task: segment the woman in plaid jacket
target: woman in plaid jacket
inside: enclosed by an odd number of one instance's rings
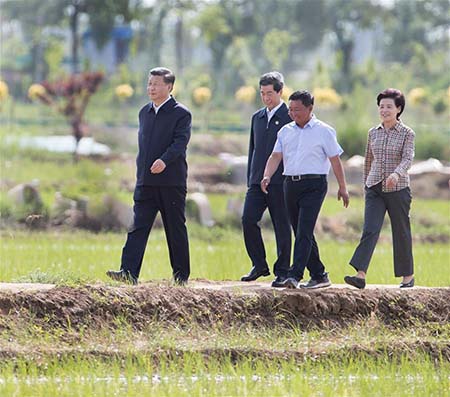
[[[400,117],[405,107],[405,98],[402,92],[396,89],[389,88],[381,92],[377,97],[377,102],[381,124],[369,130],[364,165],[365,205],[364,225],[361,239],[349,263],[357,270],[356,276],[346,276],[344,279],[346,283],[361,289],[366,285],[366,273],[382,227],[386,211],[388,212],[392,228],[394,263],[394,272],[396,277],[403,277],[400,288],[414,287],[414,279],[411,228],[409,215],[411,203],[410,180],[407,172],[411,165],[414,155],[414,142],[415,134],[413,130],[401,122]]]

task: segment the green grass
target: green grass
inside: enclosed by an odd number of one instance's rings
[[[448,362],[441,361],[438,367],[429,359],[423,356],[415,360],[401,359],[396,363],[390,362],[387,357],[344,360],[338,363],[331,360],[315,362],[311,360],[303,364],[297,365],[291,362],[256,361],[245,361],[235,366],[231,361],[205,363],[203,357],[193,353],[188,353],[175,360],[163,360],[157,367],[143,356],[136,359],[118,359],[104,364],[99,360],[70,360],[42,365],[18,362],[3,366],[0,376],[0,395],[67,396],[136,396],[149,395],[157,397],[162,396],[308,396],[314,397],[337,396],[445,396],[448,389],[448,375],[450,368]]]
[[[344,329],[303,330],[293,326],[258,329],[247,325],[227,330],[217,324],[206,329],[200,324],[166,326],[150,322],[148,329],[137,330],[125,319],[117,318],[117,329],[71,329],[70,324],[46,330],[36,321],[11,323],[11,317],[1,316],[0,321],[0,351],[6,355],[0,362],[0,396],[196,396],[379,396],[444,396],[448,395],[450,364],[446,360],[421,351],[417,346],[446,346],[450,329],[445,325],[423,324],[407,329],[392,329],[370,320]],[[0,119],[7,122],[0,128],[0,169],[2,182],[14,184],[38,179],[45,206],[50,210],[56,190],[72,198],[89,197],[91,203],[98,204],[103,194],[108,193],[131,205],[133,195],[123,188],[122,181],[134,181],[134,161],[112,160],[105,162],[84,158],[75,166],[70,155],[6,146],[3,139],[7,136],[70,134],[70,129],[63,118],[44,106],[17,103],[14,112],[21,120],[9,123],[5,115]],[[10,229],[0,231],[0,282],[18,281],[78,285],[92,282],[113,283],[104,276],[107,269],[119,269],[121,252],[126,233],[97,233],[61,228],[38,232]],[[189,221],[192,278],[237,280],[251,267],[245,250],[239,218],[231,220],[226,208],[230,195],[209,194],[213,215],[222,227],[203,228]],[[418,286],[450,286],[450,246],[446,243],[423,243],[432,236],[447,237],[450,233],[450,205],[448,201],[414,199],[411,214],[413,233],[417,240],[414,244],[415,273]],[[356,237],[347,242],[320,235],[318,239],[322,258],[334,283],[342,283],[344,275],[354,272],[348,262],[358,242]],[[171,271],[164,232],[156,229],[151,234],[141,274],[142,281],[171,278]],[[394,284],[390,230],[387,221],[369,270],[368,283]],[[125,115],[99,97],[94,99],[86,118],[92,130],[105,125],[122,125],[126,118],[130,126],[135,126],[138,106],[131,106]],[[342,203],[331,196],[325,201],[321,217],[337,217],[362,226],[363,198],[352,198],[349,210],[342,209]],[[253,358],[241,355],[237,362],[226,356],[227,349],[279,354],[288,358]],[[269,263],[275,261],[275,242],[270,226],[263,230]],[[206,166],[218,160],[193,151],[189,161]],[[120,139],[111,138],[119,150],[130,150]],[[7,353],[15,349],[20,353],[18,358],[8,359]],[[220,352],[220,358],[203,354],[205,350]],[[304,359],[294,361],[288,357],[305,352]],[[426,142],[422,151],[434,148],[435,142]],[[5,184],[0,195],[1,209],[7,188]],[[406,354],[398,356],[387,353],[393,349]],[[164,355],[170,351],[179,352],[169,359]],[[235,123],[242,122],[234,111]],[[232,196],[243,199],[245,192]],[[105,128],[102,133],[106,136],[111,131]]]
[[[80,231],[27,232],[19,231],[5,231],[1,233],[0,252],[0,281],[27,280],[32,281],[37,279],[52,282],[56,279],[62,282],[74,282],[78,280],[107,281],[105,274],[106,269],[119,269],[121,252],[126,235],[119,233],[96,234]],[[215,228],[211,230],[192,226],[190,232],[191,278],[205,278],[215,280],[236,280],[250,268],[250,262],[247,256],[240,231]],[[418,243],[413,246],[417,284],[427,286],[450,286],[448,266],[450,259],[450,249],[448,244],[434,244]],[[164,232],[158,228],[151,233],[141,273],[141,281],[171,278],[171,271]],[[324,238],[319,241],[321,256],[334,283],[342,283],[344,275],[354,272],[348,263],[358,242],[340,242]],[[368,283],[392,284],[397,282],[393,275],[392,249],[390,243],[378,243],[368,274]],[[266,232],[266,245],[269,263],[275,261],[275,244],[271,232]]]

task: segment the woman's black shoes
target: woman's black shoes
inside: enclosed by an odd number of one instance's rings
[[[366,280],[355,276],[346,276],[345,275],[344,280],[346,283],[359,289],[364,289],[366,285]]]
[[[399,287],[402,288],[410,288],[414,287],[414,278],[412,278],[408,283],[404,283],[402,282]]]

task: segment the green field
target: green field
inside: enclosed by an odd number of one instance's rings
[[[39,318],[34,311],[18,307],[18,311],[0,316],[0,396],[237,396],[350,396],[447,396],[450,384],[449,346],[450,330],[448,322],[418,322],[409,327],[381,323],[377,318],[357,319],[347,326],[326,325],[322,328],[303,328],[296,324],[279,323],[274,326],[257,326],[245,323],[239,326],[207,325],[184,320],[173,324],[162,323],[150,317],[144,329],[136,327],[132,318],[116,316],[112,324],[73,325],[66,319]],[[56,121],[45,108],[40,115],[35,107],[25,106],[30,118],[48,117],[49,132],[44,124],[14,124],[0,128],[1,173],[0,208],[2,224],[0,231],[0,282],[30,282],[53,283],[75,289],[88,284],[119,286],[105,276],[107,269],[119,269],[121,252],[126,236],[125,231],[96,233],[64,226],[31,231],[20,222],[13,204],[6,197],[7,190],[16,184],[37,179],[46,214],[51,216],[56,191],[72,199],[89,198],[89,209],[100,210],[103,196],[109,194],[128,204],[132,204],[132,193],[124,185],[134,180],[134,154],[102,161],[85,158],[74,164],[70,155],[20,149],[5,143],[5,136],[67,134],[67,128],[60,118]],[[227,203],[231,195],[208,193],[216,227],[205,228],[188,218],[192,279],[237,280],[251,267],[245,250],[239,217],[227,213]],[[448,201],[414,198],[411,214],[416,285],[435,287],[450,287],[450,248],[448,242],[450,231],[450,205]],[[342,284],[344,275],[355,272],[348,264],[358,241],[362,226],[364,201],[361,197],[352,197],[350,207],[347,211],[331,194],[324,203],[320,219],[344,225],[342,232],[318,232],[317,237],[322,258],[334,284]],[[151,234],[140,278],[141,282],[172,279],[164,231],[155,228]],[[368,273],[368,284],[397,284],[400,280],[394,278],[390,227],[387,218]],[[265,219],[263,229],[269,265],[275,260],[275,240],[270,226]],[[102,124],[96,134],[120,153],[128,149]],[[218,160],[194,150],[189,160],[205,166]],[[165,295],[172,293],[168,283],[162,283]],[[243,190],[231,196],[243,199]]]
[[[218,364],[205,365],[202,357],[191,353],[178,361],[163,362],[157,368],[143,356],[136,359],[115,360],[107,364],[95,361],[81,360],[71,360],[49,364],[43,370],[38,364],[28,365],[19,362],[12,366],[3,366],[0,376],[0,393],[4,396],[139,396],[206,396],[307,396],[311,397],[354,396],[397,396],[401,397],[418,396],[446,396],[448,391],[450,366],[448,362],[435,363],[424,357],[415,360],[401,359],[397,362],[388,362],[385,357],[378,359],[362,358],[358,360],[344,360],[339,363],[329,360],[297,365],[291,362],[246,362],[236,365],[229,361]]]
[[[119,269],[121,252],[126,235],[113,233],[97,234],[80,231],[27,232],[19,231],[3,231],[1,237],[0,256],[1,260],[0,281],[27,281],[56,282],[60,283],[108,281],[105,275],[106,269]],[[218,229],[209,231],[193,226],[190,239],[191,265],[191,278],[204,278],[214,280],[236,280],[250,268],[241,234],[237,231]],[[417,284],[425,286],[450,286],[450,274],[448,270],[450,255],[448,244],[436,243],[432,244],[422,243],[414,245],[415,272]],[[150,280],[167,279],[172,276],[164,234],[163,230],[154,230],[151,234],[140,278],[144,282]],[[333,282],[342,284],[344,275],[354,272],[348,263],[357,242],[340,242],[325,238],[319,241],[322,258]],[[393,275],[392,250],[390,242],[378,243],[369,271],[368,282],[379,284],[392,284],[397,282]],[[268,234],[266,243],[269,261],[275,260],[275,242]]]

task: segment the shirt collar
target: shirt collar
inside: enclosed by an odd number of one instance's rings
[[[399,131],[401,130],[402,122],[399,118],[399,120],[397,122],[391,129],[396,129],[394,130]],[[376,128],[377,130],[384,129],[385,129],[383,125],[380,123]]]
[[[157,106],[152,102],[150,102],[149,107],[149,111],[153,108],[156,114],[168,101],[169,101],[173,98],[170,94],[169,97],[163,102],[158,106]]]
[[[283,101],[279,101],[281,102],[275,107],[271,110],[270,111],[267,107],[266,109],[266,113],[269,117],[271,115],[273,116],[284,103]]]
[[[303,128],[304,129],[306,129],[308,127],[312,128],[317,124],[318,120],[315,115],[316,114],[312,114],[311,117],[311,119],[305,125]],[[298,126],[294,121],[295,127],[296,125],[299,129],[300,128],[302,127]]]

